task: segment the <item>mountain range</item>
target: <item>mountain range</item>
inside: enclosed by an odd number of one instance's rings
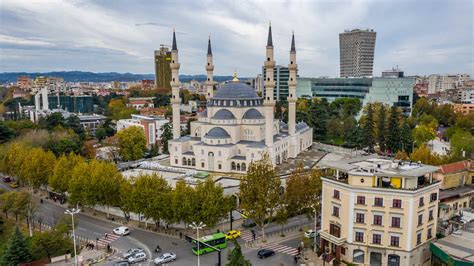
[[[6,72],[0,73],[0,83],[13,83],[17,81],[17,77],[26,75],[33,79],[37,76],[45,76],[62,77],[67,82],[103,82],[120,81],[125,82],[138,81],[146,79],[154,80],[155,78],[154,74],[140,74],[126,73],[108,72],[100,73],[80,71],[57,71],[53,72]],[[180,75],[180,81],[184,82],[188,82],[192,80],[202,81],[206,81],[206,75]],[[214,76],[214,81],[221,82],[231,80],[233,76]]]

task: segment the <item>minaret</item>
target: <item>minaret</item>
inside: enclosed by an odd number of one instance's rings
[[[273,162],[273,140],[274,112],[274,108],[275,104],[273,92],[275,86],[274,77],[274,66],[275,68],[274,54],[272,38],[271,23],[269,27],[268,37],[266,49],[266,59],[264,62],[264,66],[266,75],[264,84],[265,86],[264,111],[265,113],[265,143],[268,148],[269,154]]]
[[[293,31],[292,37],[290,53],[290,64],[288,65],[289,73],[288,88],[289,86],[289,95],[287,99],[289,105],[288,128],[290,137],[289,158],[295,158],[298,153],[297,151],[298,145],[297,145],[295,124],[296,122],[296,103],[297,99],[296,95],[297,81],[296,75],[297,73],[296,54],[294,33]]]
[[[207,98],[208,100],[213,97],[214,88],[213,73],[214,68],[212,55],[211,42],[210,35],[209,38],[208,43],[207,60],[206,69],[207,75],[207,79],[205,83],[207,92]]]
[[[178,51],[177,47],[175,30],[173,30],[173,38],[171,54],[171,61],[170,66],[172,73],[172,78],[170,83],[172,90],[172,98],[170,101],[172,105],[172,117],[173,139],[177,139],[180,138],[180,106],[181,100],[179,94],[180,85],[179,78],[179,70],[180,66],[178,56]]]

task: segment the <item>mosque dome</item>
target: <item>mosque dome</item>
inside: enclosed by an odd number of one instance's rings
[[[230,136],[223,128],[219,127],[213,127],[205,136],[205,137],[210,138],[221,139],[226,138],[230,138]]]
[[[262,119],[264,118],[262,114],[257,110],[253,108],[245,112],[244,116],[243,114],[243,119]]]
[[[232,81],[219,87],[213,98],[213,99],[226,100],[246,100],[261,99],[253,88],[248,85],[244,83]]]
[[[212,118],[213,119],[225,120],[229,120],[236,119],[234,115],[229,110],[225,109],[221,109],[217,111]]]

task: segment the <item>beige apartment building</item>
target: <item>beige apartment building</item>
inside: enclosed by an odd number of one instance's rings
[[[439,169],[437,167],[377,156],[367,156],[326,163],[326,174],[323,178],[322,207],[320,238],[320,250],[325,253],[326,261],[336,260],[365,265],[424,265],[430,262],[429,241],[435,237],[437,222],[439,182],[433,178],[433,173]]]

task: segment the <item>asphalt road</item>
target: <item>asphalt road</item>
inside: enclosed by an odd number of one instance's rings
[[[197,256],[192,253],[191,248],[191,244],[184,240],[166,236],[143,230],[131,228],[129,236],[123,236],[109,244],[120,251],[118,255],[129,248],[138,247],[145,249],[149,259],[144,263],[134,264],[137,265],[153,265],[152,260],[160,254],[152,252],[157,244],[162,248],[162,252],[174,252],[177,256],[177,260],[169,265],[197,265]],[[76,235],[93,240],[103,237],[105,233],[111,233],[113,229],[120,225],[111,221],[106,221],[79,213],[73,217],[77,220]],[[242,251],[245,257],[250,260],[253,265],[281,265],[294,265],[293,256],[286,253],[277,251],[275,256],[260,260],[257,256],[258,249],[253,249],[245,247],[245,241],[239,237],[238,241],[242,248]],[[63,216],[66,209],[66,204],[62,205],[58,205],[48,200],[44,200],[43,203],[38,203],[38,208],[35,214],[35,220],[41,219],[43,223],[54,225],[60,217]],[[200,263],[204,266],[217,264],[218,252],[214,252],[200,256]],[[292,240],[283,242],[278,248],[284,250],[288,249],[293,250],[297,248],[300,242],[299,237]],[[233,244],[228,241],[228,248],[221,253],[222,265],[226,264],[228,251],[233,248]],[[274,224],[269,224],[265,230],[267,234],[281,230],[281,226]],[[297,226],[300,223],[298,217],[292,217],[288,222],[285,228]],[[7,184],[0,182],[0,188],[12,190]],[[303,226],[307,226],[308,222],[306,216],[303,219]],[[213,233],[208,230],[200,233],[201,235]],[[117,261],[117,259],[105,263],[105,265],[113,265],[113,261]],[[239,221],[235,221],[234,226],[241,223]],[[257,233],[260,234],[260,230],[256,229]]]

